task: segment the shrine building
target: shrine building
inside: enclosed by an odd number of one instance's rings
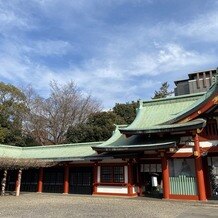
[[[166,199],[205,200],[218,197],[218,74],[215,75],[208,92],[182,95],[149,101],[140,101],[140,105],[137,111],[137,115],[133,123],[127,126],[123,125],[117,125],[112,137],[106,141],[102,142],[26,147],[19,147],[4,145],[0,145],[0,160],[10,160],[18,165],[20,160],[46,162],[45,167],[34,167],[22,170],[21,191],[34,192],[48,192],[70,194],[82,194],[132,197],[143,196],[159,197]],[[17,178],[17,169],[13,170],[8,170],[6,190],[14,191]]]

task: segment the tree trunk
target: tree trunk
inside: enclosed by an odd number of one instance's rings
[[[5,195],[5,191],[7,178],[7,170],[4,170],[3,175],[3,177],[1,183],[1,196],[4,196]]]
[[[22,171],[21,168],[18,172],[18,175],[16,183],[16,194],[14,195],[19,196],[20,194],[20,189],[21,183]]]

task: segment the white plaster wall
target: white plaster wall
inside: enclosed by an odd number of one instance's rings
[[[199,142],[200,147],[208,147],[217,146],[218,144],[218,140],[210,140],[206,141],[203,141]],[[194,141],[191,141],[191,138],[190,140],[188,136],[187,139],[187,141],[184,140],[187,138],[183,137],[183,140],[181,136],[180,144],[184,144],[188,146],[193,146],[194,148]]]
[[[200,147],[208,147],[217,146],[218,144],[218,140],[210,140],[212,141],[208,141],[200,142]]]
[[[97,188],[97,192],[100,193],[104,193],[119,194],[128,194],[128,189],[127,187],[117,186],[98,186]]]
[[[179,150],[175,153],[192,153],[193,152],[193,148],[182,148],[178,149]]]

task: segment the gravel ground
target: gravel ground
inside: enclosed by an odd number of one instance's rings
[[[8,196],[0,197],[0,217],[48,217],[71,217],[75,218],[80,217],[120,217],[118,218],[125,217],[168,217],[218,217],[218,202],[212,204],[196,202],[172,201],[158,200],[146,198],[136,198],[132,199],[109,197],[99,197],[75,195],[47,194],[28,193],[26,194],[22,194],[18,197],[12,196]]]

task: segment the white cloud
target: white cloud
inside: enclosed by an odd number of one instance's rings
[[[19,61],[10,57],[1,57],[0,60],[0,67],[1,65],[0,72],[0,76],[5,79],[9,80],[20,79],[25,79],[26,77],[26,71],[27,67],[19,62]]]
[[[158,67],[160,70],[162,66],[165,72],[180,69],[181,67],[188,66],[196,66],[203,65],[210,62],[214,62],[215,61],[215,57],[205,54],[201,54],[193,50],[186,50],[181,46],[177,44],[168,44],[160,48],[156,60]]]
[[[176,20],[172,20],[167,22],[164,20],[157,23],[147,31],[147,34],[151,37],[158,39],[161,41],[170,40],[192,40],[188,43],[193,42],[217,42],[218,40],[217,34],[218,32],[218,4],[216,4],[212,10],[208,10],[201,14],[196,14],[198,15],[194,16],[188,20],[181,22],[180,22]],[[144,26],[144,32],[145,30],[146,26],[145,28]]]
[[[165,44],[161,45],[156,45],[152,51],[145,50],[143,51],[139,48],[137,48],[139,54],[130,56],[131,51],[131,47],[126,51],[119,50],[119,48],[115,42],[114,46],[114,50],[116,50],[119,55],[112,55],[116,52],[109,53],[103,52],[103,57],[98,57],[98,59],[93,59],[85,64],[83,70],[89,72],[93,72],[95,77],[110,78],[116,79],[121,81],[128,77],[143,76],[153,76],[165,73],[180,70],[192,66],[193,68],[202,66],[208,64],[212,64],[217,60],[215,55],[211,54],[203,53],[203,54],[193,50],[186,49],[182,46],[178,44],[172,43]],[[117,56],[122,56],[122,58],[117,58]],[[127,55],[124,53],[127,52]]]
[[[71,51],[72,51],[73,47],[70,42],[59,40],[48,40],[42,41],[42,40],[40,41],[32,41],[28,44],[32,44],[30,45],[24,45],[22,48],[25,52],[37,54],[41,56],[53,56],[51,55],[61,56],[66,54]]]
[[[8,26],[13,27],[26,27],[27,25],[26,20],[17,16],[13,11],[8,11],[0,8],[0,25],[1,29],[3,28],[7,28]]]
[[[19,2],[5,1],[0,1],[0,26],[1,34],[8,34],[15,29],[18,29],[27,30],[35,28],[35,26],[33,26],[33,22],[32,22],[34,19],[32,16],[30,20],[30,18],[29,11],[23,10],[23,9],[19,7]]]
[[[53,80],[55,80],[62,84],[67,82],[71,80],[72,79],[71,75],[67,74],[67,73],[64,75],[59,72],[54,71],[48,67],[32,61],[24,56],[19,56],[17,53],[15,56],[9,55],[0,55],[0,74],[1,80],[6,81],[19,86],[24,86],[28,84],[32,84],[32,85],[37,91],[42,92],[44,92],[42,94],[46,96],[48,92],[49,86],[49,82]]]
[[[171,80],[171,75],[179,72],[185,76],[189,69],[202,69],[217,62],[217,53],[207,49],[203,51],[192,45],[197,41],[201,43],[209,42],[213,43],[217,41],[218,23],[218,16],[215,10],[195,17],[190,22],[185,24],[174,21],[168,24],[164,21],[158,22],[156,26],[146,22],[130,23],[120,25],[115,22],[111,26],[100,19],[106,8],[114,4],[124,4],[126,0],[104,2],[98,1],[74,1],[39,0],[30,2],[32,8],[37,7],[37,12],[47,22],[45,26],[30,16],[30,12],[23,6],[0,3],[0,29],[9,34],[0,43],[0,77],[15,84],[32,83],[34,87],[45,94],[48,90],[48,85],[51,80],[56,80],[62,84],[71,80],[75,81],[84,93],[90,93],[101,100],[106,107],[111,107],[116,102],[124,102],[142,98],[155,87],[164,76]],[[45,35],[39,38],[19,35],[13,28],[23,29],[23,35],[29,28],[36,27],[45,34],[56,26],[64,32],[56,35],[50,34],[44,41]],[[66,54],[73,56],[69,67],[67,61],[55,70],[51,62]],[[77,43],[74,39],[74,34],[78,39],[80,48],[76,50]],[[74,32],[76,26],[80,32]],[[76,57],[80,60],[78,65]],[[52,22],[52,26],[46,26]],[[140,0],[133,3],[137,4]]]
[[[189,23],[185,25],[180,26],[177,30],[179,31],[179,34],[184,35],[189,37],[193,37],[197,40],[204,41],[218,41],[218,36],[217,38],[218,30],[218,16],[217,9],[215,10],[210,12],[206,14],[200,15],[195,19]]]

